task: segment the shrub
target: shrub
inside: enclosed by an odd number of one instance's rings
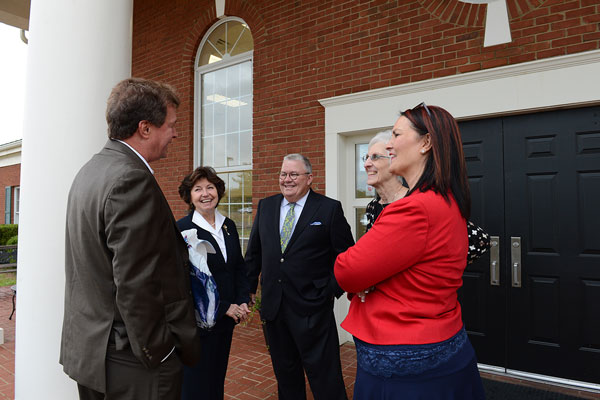
[[[14,235],[16,236],[13,236],[7,240],[6,245],[17,245],[18,243],[18,235]]]
[[[0,245],[6,245],[9,239],[18,235],[18,224],[7,224],[5,225],[0,225]]]

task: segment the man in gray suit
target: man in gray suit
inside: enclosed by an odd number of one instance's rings
[[[147,80],[131,78],[121,82],[111,91],[106,112],[109,139],[104,148],[83,166],[75,178],[69,194],[67,210],[65,266],[66,275],[64,316],[60,360],[65,372],[77,382],[80,399],[179,399],[182,379],[182,362],[190,365],[196,363],[199,350],[187,265],[187,248],[177,228],[172,213],[148,163],[166,157],[168,144],[177,136],[175,128],[178,98],[171,86]]]

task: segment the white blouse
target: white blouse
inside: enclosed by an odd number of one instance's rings
[[[206,221],[206,220],[198,211],[194,211],[192,218],[192,222],[203,229],[209,232],[214,238],[219,246],[220,249],[226,263],[227,259],[227,255],[224,237],[222,227],[224,223],[225,218],[219,211],[215,209],[215,228],[212,227],[210,223]]]

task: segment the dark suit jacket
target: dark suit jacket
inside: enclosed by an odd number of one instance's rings
[[[66,373],[80,384],[100,392],[105,392],[105,356],[113,324],[123,328],[127,335],[121,339],[130,344],[132,351],[142,364],[148,368],[157,367],[174,346],[185,363],[192,364],[196,361],[199,349],[187,267],[187,248],[178,230],[169,206],[157,182],[141,159],[124,144],[109,140],[103,149],[84,165],[75,178],[68,197],[66,228],[65,270],[66,274],[64,315],[60,359]]]
[[[207,263],[216,283],[219,296],[219,305],[217,311],[217,320],[223,317],[228,318],[225,314],[231,304],[240,304],[249,302],[249,287],[246,266],[241,251],[239,237],[235,224],[231,219],[225,218],[224,226],[223,230],[227,255],[227,263],[225,260],[217,243],[212,234],[192,222],[193,211],[191,213],[176,222],[180,231],[191,229],[197,229],[197,238],[209,241],[215,249],[216,253],[207,255]]]
[[[280,194],[263,199],[259,202],[246,254],[252,294],[256,292],[259,274],[261,274],[261,317],[266,320],[273,320],[277,314],[284,291],[286,300],[301,315],[310,315],[330,305],[334,296],[339,297],[344,292],[336,282],[333,272],[333,266],[337,255],[354,244],[350,228],[344,216],[340,202],[316,193],[311,190],[284,253],[281,252],[279,226],[281,202],[284,196]]]

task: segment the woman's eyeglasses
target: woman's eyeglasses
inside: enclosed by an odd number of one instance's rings
[[[375,154],[371,155],[367,154],[361,157],[361,158],[363,162],[365,162],[369,159],[371,159],[372,162],[374,162],[380,159],[390,159],[390,156],[384,155]]]

